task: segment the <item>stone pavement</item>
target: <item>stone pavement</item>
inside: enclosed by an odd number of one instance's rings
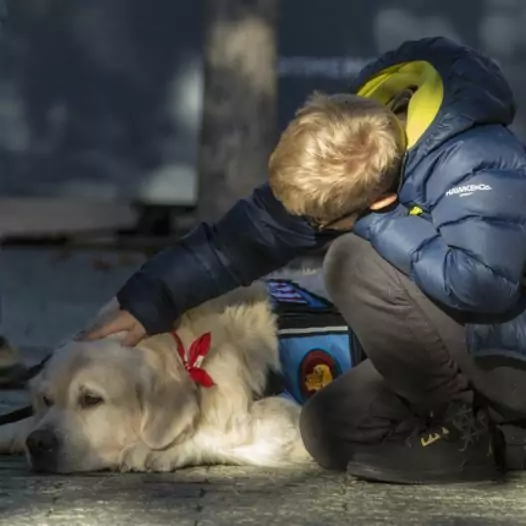
[[[190,469],[171,474],[126,474],[104,473],[69,476],[37,475],[28,471],[22,458],[0,458],[0,526],[68,526],[83,525],[141,526],[158,525],[197,526],[266,525],[309,526],[334,525],[371,526],[375,525],[478,526],[526,525],[526,477],[512,477],[506,482],[443,487],[416,487],[360,483],[342,474],[328,473],[313,467],[294,470],[265,470],[241,467],[222,467]],[[0,293],[2,300],[0,331],[22,350],[27,362],[35,362],[50,348],[78,330],[144,260],[141,254],[86,251],[67,252],[62,250],[6,249],[0,253]],[[27,399],[24,391],[0,391],[0,412],[24,404]]]

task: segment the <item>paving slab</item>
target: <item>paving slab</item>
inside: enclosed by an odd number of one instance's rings
[[[170,474],[92,474],[71,476],[37,475],[26,472],[22,459],[0,459],[0,525],[12,526],[33,525],[168,525],[216,526],[245,525],[357,525],[501,526],[526,525],[525,477],[518,476],[505,483],[487,483],[472,485],[412,487],[358,482],[344,474],[327,472],[313,467],[291,470],[266,470],[242,467],[222,467],[189,469]]]

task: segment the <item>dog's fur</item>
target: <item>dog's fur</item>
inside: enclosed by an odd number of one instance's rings
[[[198,386],[191,380],[178,355],[172,334],[164,334],[145,339],[135,348],[124,348],[118,337],[91,342],[73,341],[58,349],[40,374],[32,381],[31,388],[35,417],[14,424],[0,427],[0,452],[25,453],[34,469],[65,473],[106,469],[144,471],[168,471],[191,465],[214,464],[246,464],[262,466],[280,466],[310,460],[299,435],[299,405],[280,397],[262,398],[269,371],[280,369],[276,324],[265,286],[257,284],[235,291],[190,311],[179,320],[176,330],[186,346],[204,333],[212,332],[212,348],[202,365],[216,384],[209,388]],[[39,432],[53,438],[54,444],[47,454],[36,455],[30,443]],[[86,394],[103,399],[99,404],[84,407]],[[114,302],[96,319],[101,320],[116,307]]]

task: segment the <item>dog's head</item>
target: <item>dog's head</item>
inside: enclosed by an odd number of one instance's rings
[[[42,372],[32,382],[31,388],[35,417],[35,427],[26,439],[27,454],[32,467],[37,470],[67,473],[79,471],[91,471],[118,467],[125,451],[142,444],[153,450],[163,449],[185,438],[194,430],[199,413],[199,391],[187,375],[177,356],[162,341],[144,348],[126,348],[113,339],[93,342],[73,342],[57,350]]]

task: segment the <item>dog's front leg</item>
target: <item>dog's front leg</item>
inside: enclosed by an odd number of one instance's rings
[[[185,467],[199,464],[198,459],[189,455],[188,447],[185,445],[172,447],[166,450],[158,451],[153,451],[143,444],[139,443],[125,450],[119,466],[119,471],[152,472],[170,472]]]
[[[196,462],[189,458],[182,452],[178,453],[177,448],[171,448],[164,451],[151,451],[146,460],[146,470],[150,472],[171,472],[181,468],[196,464]]]
[[[23,420],[17,422],[6,424],[0,426],[0,454],[11,454],[9,455],[23,454],[26,439],[32,428],[34,421],[32,416]]]

